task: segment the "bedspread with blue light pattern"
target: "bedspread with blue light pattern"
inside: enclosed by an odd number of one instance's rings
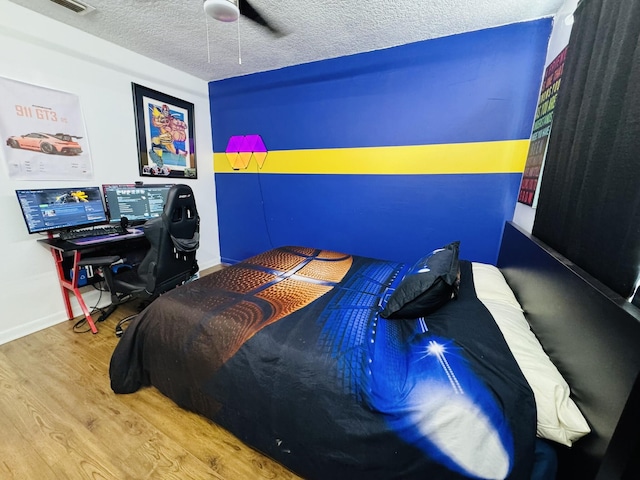
[[[453,478],[528,479],[532,468],[536,421],[533,396],[491,315],[475,295],[471,264],[462,260],[460,295],[437,311],[422,319],[386,320],[377,316],[387,294],[402,279],[408,265],[304,247],[284,247],[271,250],[182,286],[158,298],[134,319],[115,349],[110,366],[111,386],[116,393],[130,393],[151,384],[182,407],[202,414],[229,430],[242,440],[308,479],[418,479]]]

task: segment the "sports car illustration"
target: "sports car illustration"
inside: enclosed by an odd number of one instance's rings
[[[12,148],[17,148],[33,150],[37,150],[47,154],[77,155],[82,153],[82,149],[79,143],[73,140],[83,138],[61,133],[52,134],[44,133],[31,133],[21,136],[12,136],[8,138],[6,144]]]

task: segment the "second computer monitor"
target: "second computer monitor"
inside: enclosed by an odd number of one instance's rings
[[[103,190],[109,214],[110,222],[115,223],[120,222],[123,217],[126,217],[129,223],[134,225],[143,223],[162,214],[168,191],[172,185],[170,184],[146,185],[140,186],[124,184],[112,184],[110,185],[103,185]]]

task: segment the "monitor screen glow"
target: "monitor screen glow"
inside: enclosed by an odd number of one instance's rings
[[[52,232],[107,223],[107,218],[99,187],[77,187],[69,188],[30,189],[16,190],[18,201],[29,233],[46,232]]]
[[[158,217],[162,214],[166,200],[168,192],[172,185],[168,184],[152,185],[133,185],[116,184],[112,185],[103,185],[103,189],[106,203],[108,207],[110,222],[115,223],[120,222],[124,216],[130,224],[140,224],[145,222],[150,219]]]

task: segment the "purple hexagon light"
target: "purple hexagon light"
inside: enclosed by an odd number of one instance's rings
[[[234,170],[246,169],[248,166],[252,157],[256,159],[259,168],[262,168],[268,152],[260,135],[254,134],[249,135],[236,135],[230,137],[225,153],[231,165]]]

